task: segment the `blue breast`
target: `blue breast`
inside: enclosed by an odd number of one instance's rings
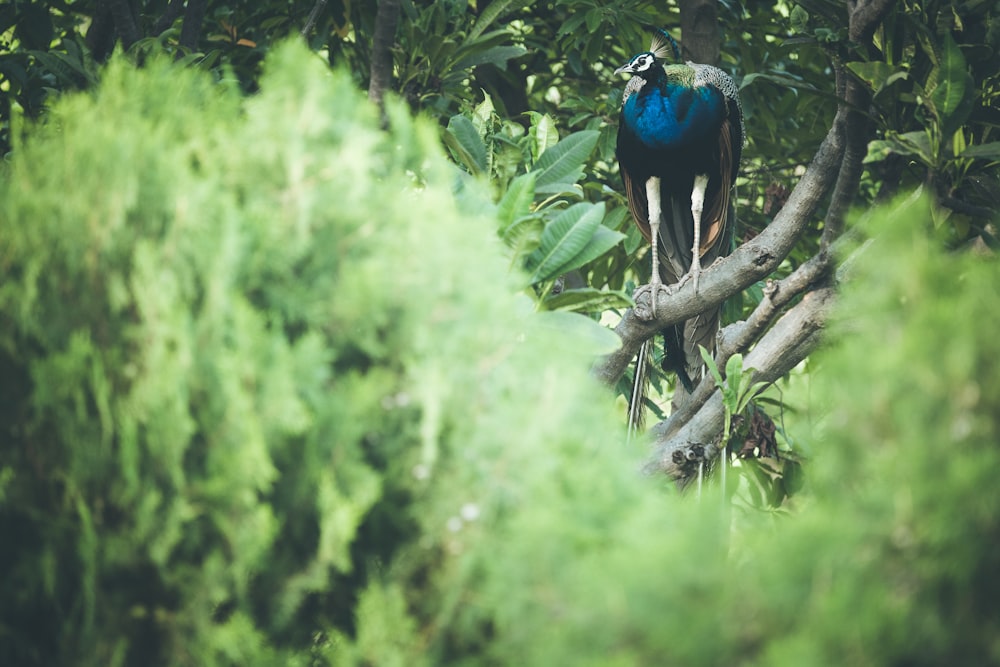
[[[622,119],[642,144],[653,149],[677,148],[702,139],[709,133],[717,130],[725,114],[725,101],[721,92],[710,86],[689,87],[677,85],[647,85],[637,94],[630,96],[624,105]]]

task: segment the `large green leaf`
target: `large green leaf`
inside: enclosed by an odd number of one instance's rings
[[[474,174],[483,174],[487,169],[488,163],[486,147],[472,121],[463,115],[455,115],[450,119],[444,138],[446,144],[452,151],[457,159]]]
[[[560,183],[575,183],[582,174],[582,168],[583,164],[593,151],[599,136],[599,131],[582,131],[571,134],[543,152],[535,165],[535,170],[539,172],[536,184],[538,189]]]
[[[948,32],[944,37],[940,62],[937,73],[938,83],[930,92],[930,100],[940,119],[942,136],[948,138],[964,124],[971,110],[972,78],[968,71],[966,60],[960,48]]]
[[[1000,142],[992,142],[984,144],[970,146],[961,152],[961,157],[985,159],[990,160],[1000,160]]]
[[[486,5],[469,34],[469,38],[476,38],[481,34],[497,19],[502,15],[515,11],[531,4],[531,0],[495,0]]]
[[[497,206],[497,216],[500,230],[506,231],[519,219],[527,215],[534,198],[536,173],[523,174],[512,180]]]
[[[876,95],[894,82],[906,77],[906,72],[883,61],[873,61],[869,62],[851,62],[846,65],[848,69],[866,83]]]
[[[546,296],[541,305],[548,310],[565,310],[586,313],[596,313],[615,308],[626,308],[633,305],[632,301],[624,292],[600,290],[590,287],[565,290],[557,294]]]
[[[532,159],[537,160],[540,155],[553,146],[559,141],[558,131],[554,120],[547,114],[543,114],[529,110],[528,115],[531,120],[531,124],[528,135],[532,138],[531,147]]]
[[[926,131],[919,130],[900,134],[890,134],[883,140],[875,140],[870,142],[868,146],[868,152],[862,163],[873,163],[882,161],[892,154],[915,156],[927,165],[933,165],[933,158],[930,140]]]
[[[541,244],[542,235],[544,227],[544,221],[541,216],[536,214],[522,217],[518,219],[503,232],[502,239],[505,244],[512,249],[512,265],[520,265],[521,259],[529,256],[538,249]]]
[[[562,274],[581,267],[603,255],[623,240],[626,236],[619,232],[611,230],[604,226],[598,226],[586,245],[566,263],[554,270],[554,274]]]
[[[541,245],[529,259],[529,267],[534,269],[532,282],[538,282],[559,276],[558,271],[567,264],[587,246],[599,226],[604,214],[604,207],[600,204],[578,203],[563,211],[547,224],[542,234]]]
[[[481,51],[477,51],[466,56],[454,64],[453,71],[459,71],[486,64],[492,64],[502,69],[506,67],[507,61],[525,54],[527,51],[524,47],[516,45],[503,45],[490,47]]]

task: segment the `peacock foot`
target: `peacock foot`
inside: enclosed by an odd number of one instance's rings
[[[657,316],[656,307],[656,303],[660,293],[664,293],[669,296],[675,292],[675,288],[658,281],[639,286],[633,293],[633,299],[636,304],[634,310],[636,314],[641,320],[648,321],[654,320]]]

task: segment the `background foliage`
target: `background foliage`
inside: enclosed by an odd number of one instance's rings
[[[827,349],[786,381],[780,403],[757,402],[779,418],[783,463],[807,456],[806,487],[785,478],[780,493],[753,495],[764,465],[730,479],[731,504],[712,485],[687,498],[635,474],[643,452],[625,447],[612,401],[585,376],[592,355],[608,350],[606,332],[564,309],[596,315],[623,306],[645,270],[613,170],[614,117],[621,85],[609,72],[647,42],[643,24],[676,25],[677,15],[644,2],[403,3],[395,67],[403,101],[388,105],[388,131],[357,91],[366,81],[375,3],[328,3],[307,35],[308,46],[271,47],[304,26],[311,7],[294,3],[209,3],[195,46],[182,45],[182,17],[156,31],[169,3],[137,4],[140,38],[107,66],[91,37],[99,4],[15,2],[0,9],[0,89],[6,158],[0,189],[0,425],[0,566],[0,662],[7,664],[843,664],[999,663],[994,553],[1000,497],[993,491],[1000,392],[996,368],[997,270],[993,255],[996,196],[996,18],[989,3],[902,3],[884,24],[875,51],[858,55],[845,36],[841,5],[821,2],[723,7],[723,65],[741,80],[751,142],[740,188],[744,239],[765,226],[829,125],[833,110],[829,62],[847,56],[875,94],[870,116],[876,132],[858,202],[886,204],[854,225],[873,240],[846,265],[843,303]],[[815,252],[818,234],[802,240],[777,273],[784,276]],[[760,298],[753,288],[729,312],[739,317]]]

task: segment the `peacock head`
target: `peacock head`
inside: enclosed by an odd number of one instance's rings
[[[629,62],[615,70],[615,74],[627,73],[648,79],[663,69],[657,64],[672,57],[674,62],[681,62],[681,52],[678,44],[667,32],[661,29],[654,29],[651,44],[649,51],[637,54],[631,58]]]
[[[645,78],[652,74],[656,71],[657,63],[657,57],[652,51],[641,53],[632,57],[628,62],[615,70],[614,75],[626,73],[641,76]]]

